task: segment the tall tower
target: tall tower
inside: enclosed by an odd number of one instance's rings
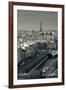
[[[42,32],[42,22],[40,22],[40,32]]]

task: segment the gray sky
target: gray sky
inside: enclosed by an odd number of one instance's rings
[[[40,27],[40,22],[42,22],[42,25],[43,31],[50,30],[57,30],[58,26],[57,23],[58,25],[58,13],[56,12],[40,11],[30,11],[22,10],[18,10],[17,13],[17,30],[27,30],[32,31],[33,30],[37,31],[35,30],[39,31]]]

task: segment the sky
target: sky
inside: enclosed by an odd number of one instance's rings
[[[18,10],[17,13],[17,29],[18,31],[21,30],[19,31],[23,30],[21,31],[25,30],[32,31],[32,30],[39,31],[40,29],[40,22],[42,22],[42,27],[43,31],[50,30],[57,30],[58,28],[58,13],[56,12],[42,11],[37,11],[23,10]]]

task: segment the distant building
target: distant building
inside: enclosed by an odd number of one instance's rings
[[[56,49],[56,45],[55,41],[52,41],[48,42],[48,46],[47,44],[48,49],[53,50],[51,49]]]

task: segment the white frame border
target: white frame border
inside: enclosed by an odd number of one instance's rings
[[[62,42],[61,44],[62,40],[62,8],[58,8],[48,7],[40,7],[36,6],[38,7],[32,6],[22,6],[14,5],[13,8],[13,24],[14,22],[13,29],[13,33],[14,31],[13,36],[14,37],[13,44],[14,48],[13,53],[14,51],[13,64],[13,68],[14,66],[13,70],[14,68],[13,73],[13,78],[14,76],[13,83],[14,85],[18,85],[31,84],[37,84],[44,83],[42,84],[47,83],[55,83],[62,82]],[[45,11],[58,12],[58,78],[44,79],[39,79],[35,80],[37,79],[23,80],[17,80],[17,12],[18,8],[20,10],[30,10]]]

